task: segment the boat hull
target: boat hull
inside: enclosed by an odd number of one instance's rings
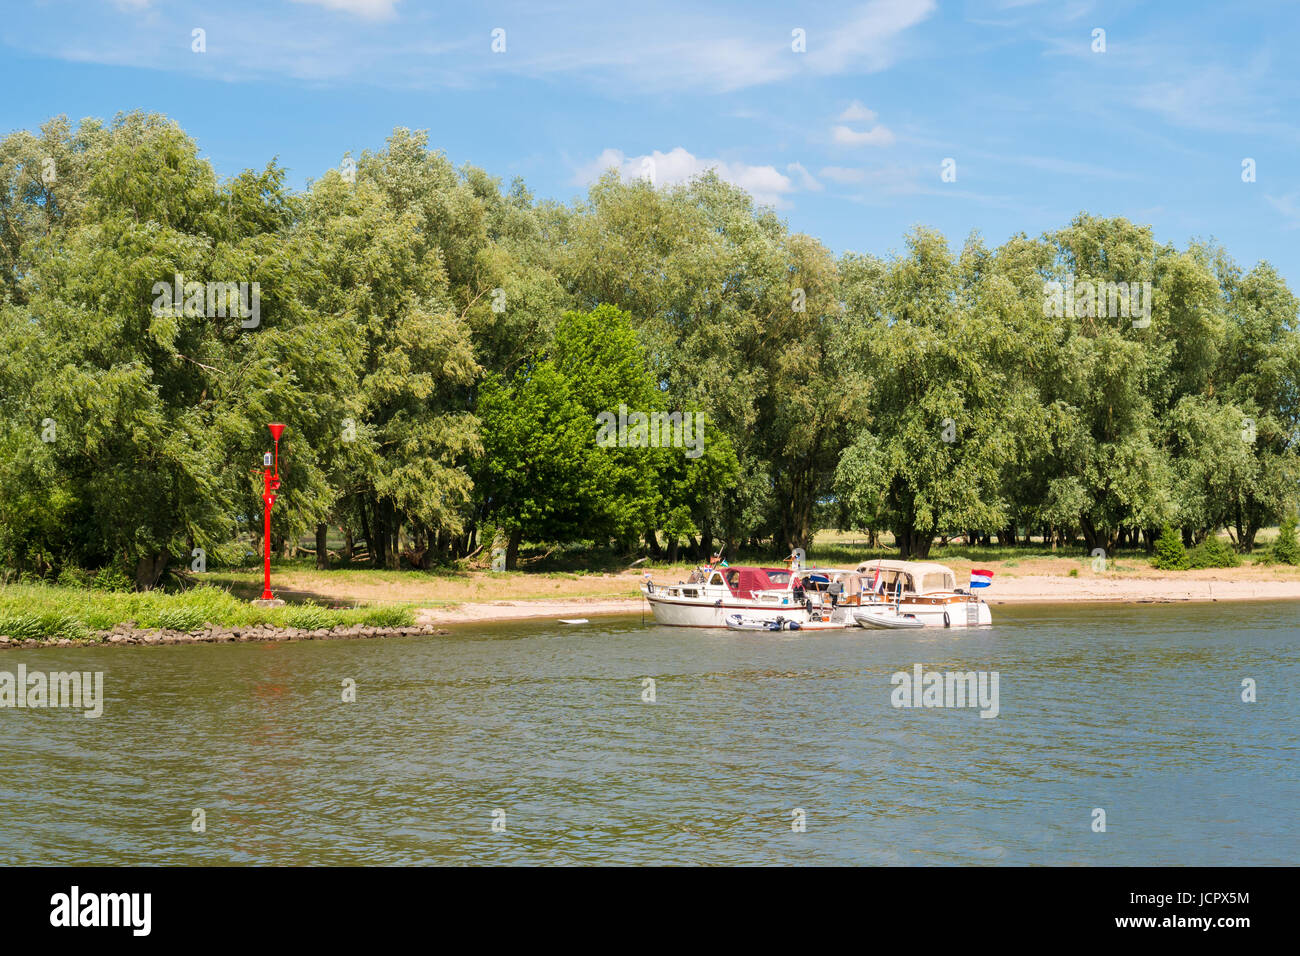
[[[914,601],[905,600],[897,605],[899,614],[909,616],[919,621],[921,626],[941,628],[959,628],[988,626],[992,624],[991,610],[984,601],[960,599],[953,600],[923,599]],[[862,610],[882,609],[885,613],[881,617],[893,615],[896,605],[881,603],[864,606]]]
[[[740,613],[746,615],[773,615],[780,614],[803,623],[806,615],[802,608],[792,607],[773,608],[771,604],[745,603],[708,603],[659,597],[647,595],[655,622],[661,625],[709,628],[727,628],[727,617]]]
[[[862,627],[872,629],[910,629],[923,628],[927,625],[913,615],[901,614],[892,609],[886,610],[882,608],[876,609],[869,608],[857,611],[853,616],[856,622]]]

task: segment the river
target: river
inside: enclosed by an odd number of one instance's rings
[[[98,719],[70,709],[0,709],[0,858],[10,864],[1156,864],[1295,864],[1300,861],[1300,694],[1300,604],[1276,602],[1160,605],[994,606],[995,626],[977,631],[750,633],[663,628],[634,617],[596,618],[588,625],[530,622],[459,627],[448,636],[359,641],[19,650],[0,653],[0,669],[103,671],[105,702]],[[990,719],[975,708],[895,708],[891,674],[928,670],[998,672],[998,713]],[[1242,702],[1244,678],[1255,681],[1257,702]],[[355,702],[342,700],[354,680]]]

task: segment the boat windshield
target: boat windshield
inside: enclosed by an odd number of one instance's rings
[[[955,586],[955,578],[950,572],[931,572],[922,576],[922,593],[953,590]]]

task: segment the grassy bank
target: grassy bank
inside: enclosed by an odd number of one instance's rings
[[[119,624],[134,621],[137,627],[189,632],[210,625],[222,627],[245,627],[259,625],[312,629],[359,625],[379,627],[399,627],[414,624],[414,613],[408,606],[390,606],[332,609],[311,602],[271,608],[255,606],[216,586],[200,586],[176,594],[158,591],[143,593],[99,591],[45,584],[17,584],[0,588],[0,635],[19,641],[56,638],[90,641]]]
[[[464,564],[427,570],[387,570],[356,563],[318,571],[311,556],[274,560],[273,583],[276,594],[291,602],[282,608],[261,608],[249,603],[262,592],[262,567],[219,568],[189,578],[197,585],[178,591],[135,592],[100,590],[73,581],[0,585],[0,634],[15,640],[63,638],[88,641],[119,625],[134,621],[135,626],[190,633],[210,625],[223,628],[266,626],[312,630],[337,627],[406,627],[463,605],[466,612],[499,602],[572,602],[575,615],[589,602],[637,600],[642,577],[647,571],[661,584],[686,577],[694,564],[688,561],[640,560],[579,542],[562,547],[538,548],[524,555],[519,572],[494,572]],[[1124,549],[1100,564],[1081,548],[1054,549],[1040,542],[987,547],[958,543],[934,546],[929,559],[949,565],[962,583],[973,566],[995,571],[993,598],[1094,599],[1139,599],[1145,594],[1199,588],[1229,581],[1246,595],[1252,586],[1273,583],[1300,586],[1300,567],[1270,563],[1268,545],[1276,531],[1262,533],[1259,548],[1233,568],[1171,571],[1154,568],[1150,556],[1140,549]],[[809,564],[842,567],[897,554],[887,536],[873,550],[861,534],[820,531],[808,556]],[[741,553],[731,563],[780,564],[769,553]],[[1135,585],[1128,593],[1117,588],[1124,580]]]
[[[273,561],[273,580],[276,593],[290,600],[359,604],[402,603],[431,607],[500,600],[592,599],[637,596],[637,573],[627,571],[628,560],[622,557],[611,570],[601,569],[563,571],[534,569],[512,572],[495,572],[465,567],[392,570],[353,564],[319,571],[310,557]],[[255,597],[262,589],[262,568],[258,567],[210,570],[203,579],[244,597]]]

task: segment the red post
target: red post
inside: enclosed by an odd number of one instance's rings
[[[264,492],[262,498],[264,505],[264,589],[260,600],[266,601],[275,600],[270,585],[271,519],[271,513],[275,498],[275,491],[280,487],[280,478],[278,470],[278,447],[280,438],[285,428],[283,424],[274,423],[267,425],[273,438],[275,448],[274,457],[274,474],[269,463],[264,461]]]

